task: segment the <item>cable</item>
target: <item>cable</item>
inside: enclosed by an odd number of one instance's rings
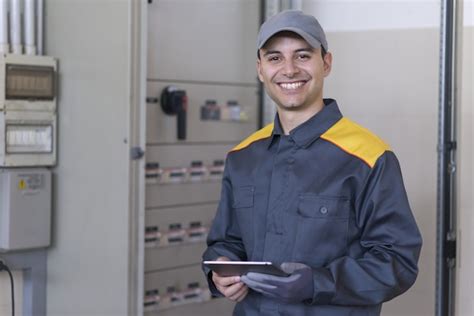
[[[0,271],[2,271],[4,270],[9,274],[11,286],[11,290],[12,308],[12,316],[15,316],[15,309],[14,290],[14,283],[13,276],[8,266],[1,260],[0,261]]]

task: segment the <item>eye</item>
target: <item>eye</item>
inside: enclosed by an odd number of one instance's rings
[[[299,54],[297,57],[298,60],[304,60],[302,61],[308,60],[312,57],[308,54]]]
[[[270,62],[278,62],[280,59],[280,57],[278,56],[270,56],[266,59]]]

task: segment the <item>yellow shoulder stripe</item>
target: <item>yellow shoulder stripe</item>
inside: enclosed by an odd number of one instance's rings
[[[240,150],[259,140],[270,137],[271,136],[273,131],[274,125],[273,123],[272,123],[257,131],[248,137],[230,151],[230,152]]]
[[[378,158],[386,151],[390,149],[389,146],[373,133],[361,126],[344,117],[340,120],[322,135],[320,137],[334,144],[350,154],[357,157],[365,162],[372,168],[375,164]]]

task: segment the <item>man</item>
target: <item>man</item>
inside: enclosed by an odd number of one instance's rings
[[[415,281],[417,274],[417,263],[421,246],[421,237],[409,206],[398,162],[394,154],[384,142],[364,128],[343,117],[335,100],[323,98],[323,80],[331,71],[332,58],[324,32],[315,18],[298,11],[285,11],[271,18],[262,25],[258,37],[257,72],[268,94],[277,104],[277,114],[274,122],[250,136],[228,154],[224,175],[221,199],[208,239],[208,247],[203,256],[205,260],[269,261],[281,264],[282,269],[291,274],[287,278],[258,273],[249,273],[243,276],[224,277],[204,268],[212,293],[237,301],[234,315],[380,315],[382,303],[406,291]]]

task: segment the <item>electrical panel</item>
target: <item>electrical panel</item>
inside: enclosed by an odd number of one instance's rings
[[[51,212],[51,173],[48,169],[28,168],[12,168],[8,169],[0,169],[0,251],[25,250],[23,249],[41,248],[49,246],[50,242]]]
[[[144,238],[145,250],[145,283],[143,307],[146,315],[188,315],[232,314],[233,303],[225,299],[211,299],[206,279],[201,269],[202,254],[206,247],[206,238],[219,203],[226,154],[236,145],[259,128],[259,88],[255,69],[256,55],[255,41],[259,25],[259,2],[240,0],[231,0],[220,3],[186,2],[164,0],[151,3],[148,7],[148,48],[146,152],[146,209]],[[181,16],[181,22],[176,21],[175,16]]]
[[[57,93],[56,89],[57,73],[57,63],[56,59],[46,56],[14,55],[0,55],[0,166],[7,167],[32,166],[52,166],[56,164],[57,122]]]

